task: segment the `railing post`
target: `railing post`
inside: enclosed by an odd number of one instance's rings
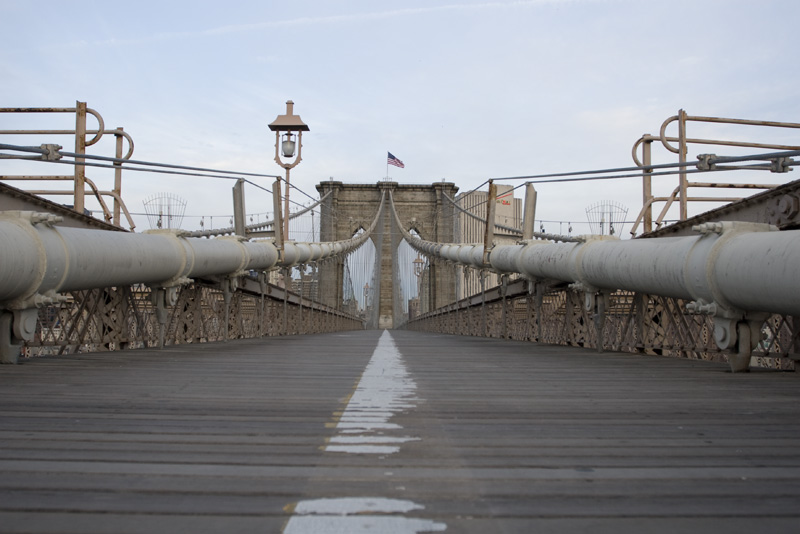
[[[244,188],[244,179],[238,179],[233,188],[233,199],[234,221],[234,231],[236,235],[244,237],[246,232],[245,223],[245,211]]]
[[[74,190],[73,209],[77,212],[83,214],[85,206],[84,200],[85,178],[85,173],[84,158],[76,157],[74,169]],[[75,154],[85,154],[86,144],[86,112],[87,106],[86,102],[76,102]]]
[[[279,254],[284,255],[284,245],[283,224],[281,210],[281,192],[280,181],[279,179],[274,182],[272,191],[273,195],[273,208],[274,214],[273,221],[274,241],[275,245],[279,250]]]
[[[531,183],[526,183],[526,189],[523,219],[523,240],[528,240],[533,239],[535,213],[536,209],[537,193],[534,187]]]
[[[484,240],[483,261],[484,265],[488,264],[488,257],[494,242],[495,215],[496,207],[497,186],[493,182],[491,179],[489,182],[487,201],[486,222],[484,236]]]
[[[115,195],[113,201],[113,219],[112,221],[115,226],[121,226],[121,208],[120,204],[122,196],[121,194],[122,180],[122,168],[121,163],[118,161],[114,163],[115,173],[114,191]],[[119,160],[123,158],[123,137],[121,133],[123,129],[122,127],[118,127],[115,131],[116,147],[115,157]]]
[[[486,270],[481,270],[480,276],[481,296],[481,337],[488,337],[487,332],[486,302],[485,284],[486,278]]]
[[[687,194],[688,184],[685,166],[681,166],[679,174],[680,180],[679,206],[680,212],[679,214],[680,220],[686,220],[688,217],[688,211]],[[686,113],[682,108],[678,113],[679,131],[679,163],[685,163],[687,160],[687,153],[688,151],[686,137]]]
[[[643,216],[643,229],[644,233],[648,233],[652,231],[652,168],[647,166],[652,164],[651,158],[652,146],[652,140],[648,134],[642,137],[646,140],[642,143],[643,159],[643,205],[645,209]]]
[[[535,299],[536,321],[537,328],[536,333],[536,341],[542,343],[543,341],[543,309],[544,287],[542,283],[537,283],[535,287]]]
[[[290,282],[290,268],[284,267],[282,270],[284,283],[283,318],[283,335],[289,335],[288,318],[288,294]]]

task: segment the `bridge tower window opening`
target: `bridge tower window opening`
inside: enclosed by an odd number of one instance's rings
[[[343,305],[349,312],[351,307],[353,313],[369,319],[375,299],[374,294],[378,287],[378,283],[375,279],[376,268],[376,246],[369,238],[363,245],[348,255],[345,260],[342,294],[343,298]],[[359,228],[351,237],[357,237],[364,234],[364,228]]]

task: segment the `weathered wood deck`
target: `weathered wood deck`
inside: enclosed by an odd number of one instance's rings
[[[795,374],[765,371],[731,375],[725,365],[496,340],[392,331],[393,344],[377,330],[347,333],[273,338],[149,350],[43,358],[0,368],[0,532],[58,533],[243,532],[496,532],[796,532],[800,526],[800,378]]]

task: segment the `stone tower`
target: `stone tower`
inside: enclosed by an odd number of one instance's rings
[[[379,207],[383,191],[391,191],[399,218],[406,229],[414,229],[423,239],[447,243],[454,242],[454,208],[444,195],[454,198],[458,189],[453,183],[443,182],[426,185],[404,185],[393,182],[379,182],[375,184],[346,184],[336,181],[320,182],[316,187],[321,196],[331,193],[321,206],[320,241],[348,240],[361,228],[368,229]],[[371,325],[380,328],[392,328],[397,325],[395,300],[396,296],[394,267],[398,246],[403,238],[395,225],[388,199],[377,227],[371,239],[376,248],[376,265],[380,270],[377,299],[377,324]],[[343,288],[344,260],[338,259],[320,266],[320,300],[325,304],[337,307],[341,305]],[[429,310],[455,301],[455,279],[451,269],[443,269],[435,262],[430,265],[430,275],[434,285],[429,295]]]

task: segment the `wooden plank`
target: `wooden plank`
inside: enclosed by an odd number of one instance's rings
[[[338,334],[280,337],[146,350],[43,358],[0,369],[0,532],[144,532],[185,530],[195,532],[280,532],[291,520],[295,504],[315,499],[376,498],[415,503],[412,512],[385,516],[401,520],[406,517],[455,532],[666,532],[707,530],[793,532],[800,519],[800,386],[796,374],[766,371],[732,375],[720,364],[488,339],[391,331],[403,363],[402,380],[413,381],[413,397],[394,413],[382,437],[408,436],[395,453],[363,454],[325,451],[332,438],[354,436],[336,428],[360,383],[382,332],[364,331]],[[380,419],[380,409],[360,407],[367,420]]]

